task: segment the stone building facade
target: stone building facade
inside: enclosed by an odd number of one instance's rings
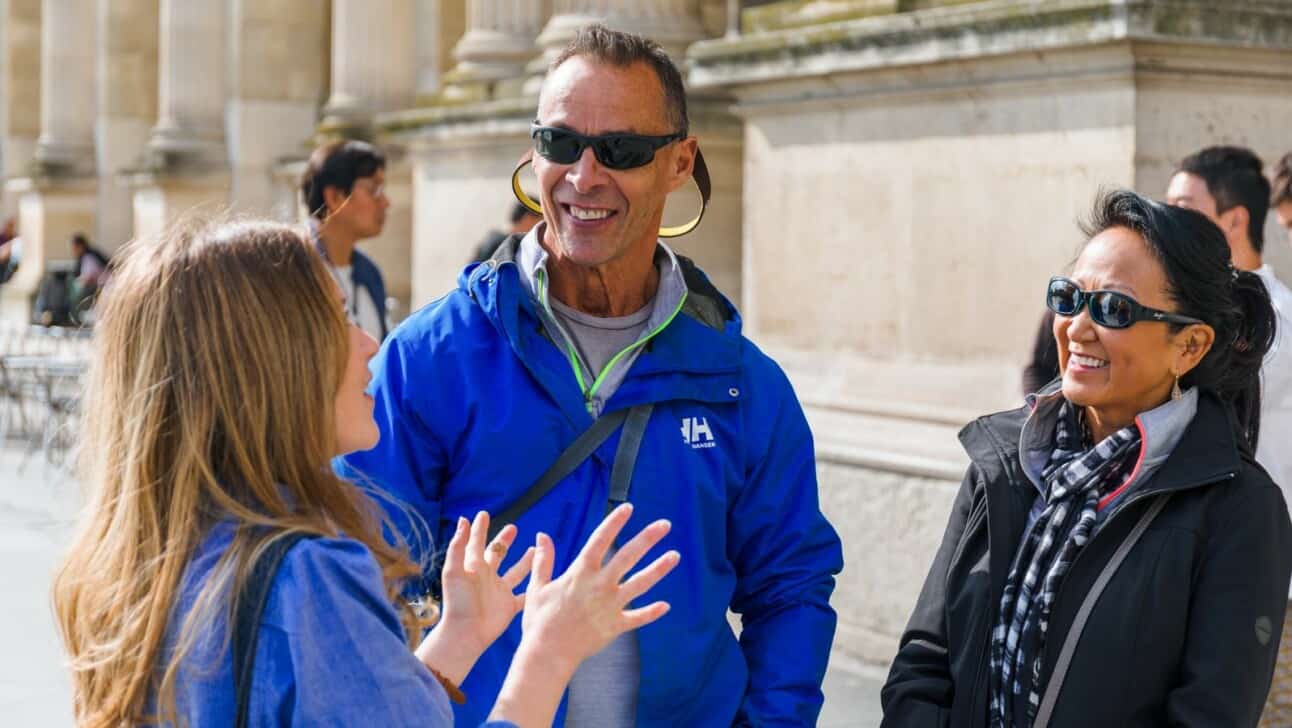
[[[525,148],[546,63],[580,25],[595,20],[655,37],[686,68],[693,123],[714,177],[713,202],[699,231],[677,242],[741,308],[750,337],[780,360],[797,386],[816,435],[824,507],[843,535],[847,564],[834,600],[840,616],[837,656],[883,664],[892,651],[938,540],[965,462],[954,433],[973,416],[1019,403],[1019,370],[1041,311],[1041,285],[1070,261],[1080,242],[1075,224],[1102,184],[1161,194],[1176,160],[1200,146],[1222,142],[1246,144],[1271,161],[1292,146],[1292,4],[1287,0],[793,0],[742,4],[720,0],[0,0],[0,161],[5,179],[4,210],[19,217],[25,247],[23,269],[0,293],[0,316],[24,318],[45,262],[65,257],[69,233],[86,229],[107,246],[161,229],[191,208],[298,219],[293,182],[312,143],[336,135],[372,137],[390,150],[388,230],[365,247],[381,264],[403,312],[447,291],[482,234],[505,223],[512,167]],[[1292,275],[1292,254],[1271,222],[1268,258]],[[684,187],[670,203],[666,218],[682,220],[695,211],[695,191]]]

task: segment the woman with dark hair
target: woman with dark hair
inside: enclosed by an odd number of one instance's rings
[[[1161,205],[1125,190],[1101,195],[1085,231],[1089,238],[1070,275],[1049,280],[1046,305],[1052,311],[1062,379],[1032,396],[1025,408],[981,417],[959,434],[971,460],[943,538],[882,692],[885,726],[1254,726],[1258,722],[1276,656],[1292,566],[1292,530],[1281,492],[1252,457],[1259,434],[1259,368],[1274,334],[1274,312],[1259,277],[1233,269],[1222,232],[1198,212]]]

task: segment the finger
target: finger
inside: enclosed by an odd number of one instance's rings
[[[628,503],[624,503],[607,515],[591,535],[576,558],[575,562],[591,568],[598,568],[604,563],[606,553],[631,516],[633,507]]]
[[[663,601],[658,601],[644,607],[623,612],[623,619],[624,631],[634,630],[658,620],[670,610],[670,603]]]
[[[535,549],[531,546],[516,563],[503,575],[502,580],[508,589],[514,590],[525,578],[530,572],[534,559]]]
[[[669,551],[644,568],[633,575],[620,587],[619,594],[623,604],[629,604],[655,586],[661,579],[675,568],[680,560],[680,554],[675,551]]]
[[[513,525],[509,524],[502,529],[484,552],[484,560],[495,572],[505,558],[517,534],[517,528]]]
[[[478,512],[471,524],[470,537],[468,541],[465,562],[468,569],[474,570],[480,568],[484,560],[484,550],[487,539],[489,519],[488,513],[482,510]]]
[[[468,521],[462,517],[458,517],[456,529],[447,549],[443,569],[447,573],[453,573],[463,569],[467,543],[467,531]]]
[[[553,542],[546,534],[541,532],[537,534],[532,572],[529,586],[529,590],[540,588],[549,583],[551,579],[555,557],[555,551]]]
[[[667,520],[661,519],[650,524],[644,528],[618,551],[608,564],[606,571],[608,576],[616,582],[622,579],[645,555],[652,548],[671,530],[671,523]]]

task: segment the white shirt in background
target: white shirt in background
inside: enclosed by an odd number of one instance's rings
[[[382,341],[383,336],[381,319],[374,301],[366,288],[359,287],[357,295],[352,275],[352,266],[333,266],[334,275],[345,297],[345,305],[347,313],[360,327],[378,341]]]
[[[1271,267],[1267,264],[1254,271],[1260,277],[1268,289],[1276,315],[1276,334],[1275,341],[1264,361],[1261,372],[1262,385],[1259,439],[1256,458],[1283,492],[1286,501],[1292,505],[1292,291],[1276,277]]]

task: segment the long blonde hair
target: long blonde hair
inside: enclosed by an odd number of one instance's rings
[[[174,719],[176,682],[182,657],[230,604],[256,555],[273,539],[295,531],[334,537],[343,533],[366,544],[382,567],[393,602],[400,580],[417,573],[405,552],[384,541],[377,508],[356,488],[337,479],[328,468],[336,446],[334,401],[348,356],[347,324],[321,260],[297,230],[269,222],[183,225],[153,241],[134,242],[119,256],[113,282],[103,297],[84,402],[82,470],[91,498],[77,537],[54,581],[56,617],[71,658],[77,722],[89,727]],[[173,647],[163,646],[187,565],[204,536],[220,520],[238,524],[232,542],[194,600]],[[404,609],[410,640],[415,620]]]

